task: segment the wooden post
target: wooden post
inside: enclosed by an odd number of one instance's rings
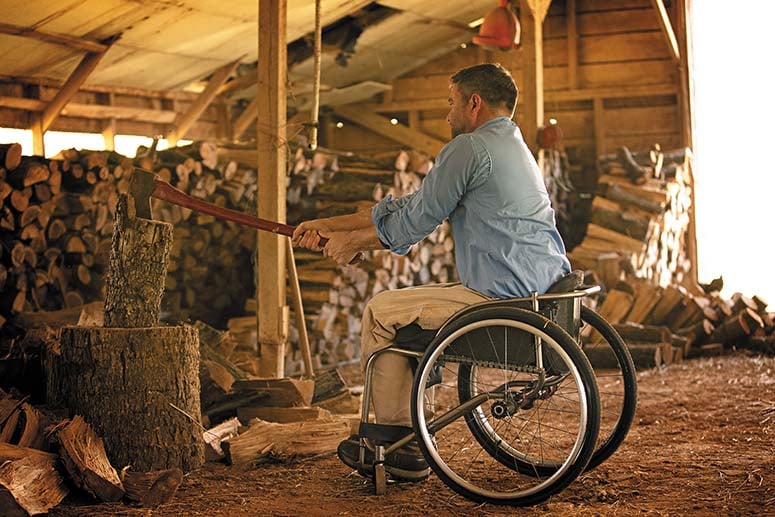
[[[287,56],[286,34],[287,16],[287,0],[259,0],[258,61],[258,112],[263,114],[257,124],[258,176],[258,217],[281,222],[286,220],[285,184],[287,147],[285,143]],[[257,327],[261,358],[260,374],[267,377],[284,377],[284,361],[286,340],[287,308],[285,304],[286,268],[285,260],[286,256],[284,237],[266,232],[258,232],[257,261],[256,260],[258,317]]]
[[[110,117],[104,121],[102,133],[106,150],[111,151],[115,151],[116,117]],[[111,92],[107,94],[108,105],[112,106],[114,99],[114,93]]]
[[[87,78],[94,70],[104,55],[113,43],[118,40],[119,34],[106,39],[102,42],[105,46],[104,50],[97,52],[90,52],[86,54],[60,90],[44,109],[41,115],[41,129],[44,133],[51,125],[58,116],[64,107],[80,88]]]
[[[598,157],[604,154],[606,149],[605,136],[604,106],[602,98],[597,97],[593,99],[593,116],[594,128],[595,148],[596,156]]]
[[[33,144],[33,154],[37,156],[45,156],[44,133],[41,123],[41,115],[37,113],[31,116],[32,120],[31,128]]]
[[[242,57],[234,61],[223,66],[214,72],[204,91],[198,97],[185,113],[179,114],[176,118],[172,128],[168,134],[167,139],[171,147],[177,145],[178,140],[184,136],[186,132],[201,115],[210,104],[217,94],[220,87],[225,83],[229,76],[237,67]]]
[[[538,128],[543,125],[544,116],[543,51],[542,43],[543,39],[542,25],[549,4],[548,0],[520,0],[520,20],[521,28],[523,85],[519,85],[521,103],[523,108],[524,118],[520,129],[529,148],[535,152],[537,148],[537,136]]]

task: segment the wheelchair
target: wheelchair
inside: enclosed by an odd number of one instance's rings
[[[533,293],[530,297],[481,302],[464,308],[448,319],[439,330],[424,330],[414,323],[398,330],[395,345],[374,353],[367,359],[360,426],[360,470],[371,473],[377,495],[385,494],[389,480],[384,463],[387,456],[415,439],[432,471],[452,490],[474,501],[519,506],[535,505],[566,488],[579,474],[604,462],[623,441],[634,418],[637,390],[634,366],[625,343],[612,326],[592,310],[582,305],[581,300],[600,291],[600,286],[583,286],[583,272],[575,271],[557,281],[545,294]],[[412,428],[369,423],[373,370],[376,359],[383,353],[401,354],[416,363],[411,402]],[[602,368],[593,368],[585,354],[585,347],[603,348],[607,360]],[[374,462],[366,468],[367,449]],[[582,334],[595,336],[585,344]]]

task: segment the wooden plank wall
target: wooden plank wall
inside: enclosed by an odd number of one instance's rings
[[[660,30],[657,13],[649,0],[553,0],[544,27],[545,118],[556,118],[564,132],[566,146],[572,159],[581,165],[592,165],[598,154],[612,152],[619,146],[626,145],[634,149],[647,149],[656,142],[666,149],[681,147],[679,111],[676,92],[679,84],[677,66],[670,58],[666,41]],[[489,52],[468,44],[395,80],[389,102],[445,101],[449,76],[460,68],[488,61],[499,62],[511,70],[519,86],[522,81],[520,66],[520,51]],[[401,148],[399,144],[363,129],[347,126],[333,132],[333,147],[359,151],[374,151]],[[399,118],[417,121],[421,130],[443,139],[450,137],[445,108],[436,104],[434,109],[422,109],[414,113],[396,113]],[[567,61],[573,54],[568,48],[567,8],[575,3],[577,40],[576,49],[575,84],[571,84],[574,70]],[[629,96],[627,89],[637,91]],[[521,117],[518,104],[517,121]]]

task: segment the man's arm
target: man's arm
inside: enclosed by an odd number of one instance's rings
[[[319,244],[320,237],[333,232],[348,232],[373,227],[370,210],[363,210],[355,213],[327,218],[316,219],[303,222],[296,226],[292,238],[293,245],[319,251],[323,249]]]

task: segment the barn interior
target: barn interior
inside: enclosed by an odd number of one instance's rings
[[[698,246],[696,181],[705,173],[698,159],[691,0],[446,0],[273,0],[218,2],[210,0],[0,0],[5,16],[0,31],[0,515],[255,514],[509,514],[507,509],[454,495],[436,478],[415,486],[399,485],[374,498],[372,486],[336,460],[336,444],[359,429],[364,383],[360,368],[362,320],[368,301],[382,291],[458,281],[452,230],[447,221],[403,256],[369,250],[357,264],[342,266],[318,252],[292,247],[287,233],[303,221],[364,211],[388,195],[398,198],[417,191],[452,134],[447,119],[450,75],[479,63],[501,63],[520,88],[514,119],[539,166],[572,267],[601,290],[583,300],[620,335],[638,373],[639,403],[617,454],[535,508],[560,515],[660,513],[765,513],[775,502],[769,432],[774,411],[775,323],[764,294],[724,283],[724,275],[701,279]],[[607,369],[607,355],[594,352],[601,334],[582,328],[578,340],[593,368]],[[129,195],[146,173],[152,192],[144,208]],[[504,34],[486,19],[495,11],[517,24]],[[121,248],[137,241],[148,245],[122,255]]]

